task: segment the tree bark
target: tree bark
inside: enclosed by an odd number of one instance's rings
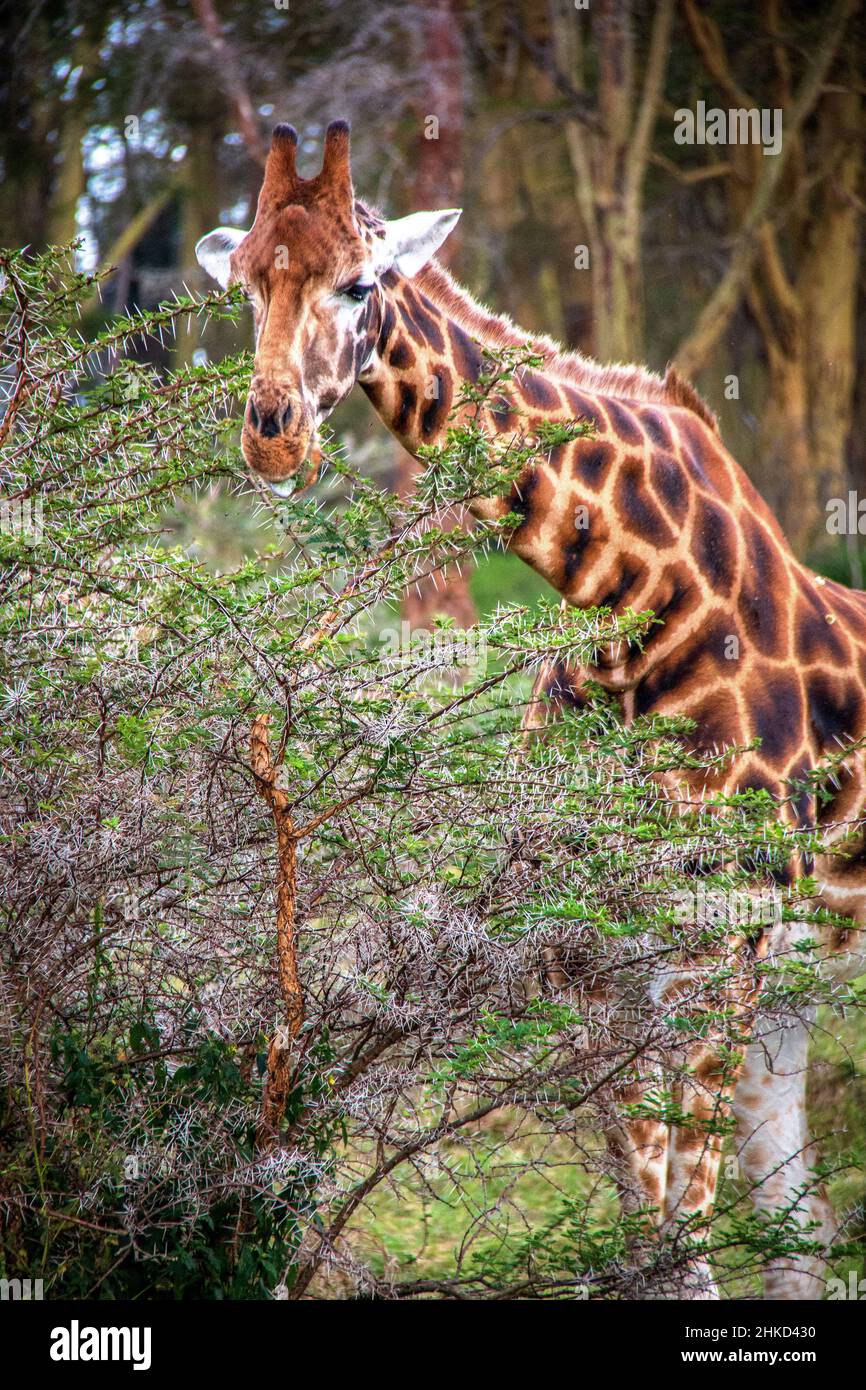
[[[83,146],[89,123],[89,87],[97,66],[99,50],[98,40],[90,36],[82,36],[76,42],[71,62],[73,68],[80,68],[75,92],[68,104],[60,108],[64,113],[60,126],[57,176],[52,193],[48,226],[48,242],[55,245],[62,245],[71,242],[77,234],[77,211],[80,200],[86,190],[86,176]]]
[[[459,206],[462,189],[463,55],[456,0],[425,0],[423,25],[426,83],[416,115],[422,129],[416,148],[415,175],[411,189],[415,210]],[[459,627],[470,627],[478,618],[465,575],[456,566],[450,566],[421,579],[405,595],[402,614],[413,628],[431,628],[436,614],[451,616]],[[395,445],[396,490],[403,496],[411,496],[421,464],[402,449]],[[437,516],[436,523],[441,526],[468,526],[472,523],[463,510]],[[459,247],[458,232],[454,232],[442,248],[437,258],[446,265],[452,262]],[[432,117],[437,123],[435,130],[430,123]]]
[[[845,449],[851,432],[856,365],[856,307],[861,264],[863,206],[857,195],[861,185],[866,124],[861,94],[852,86],[851,90],[828,92],[821,107],[818,137],[818,161],[826,173],[817,195],[817,209],[797,281],[808,329],[808,345],[805,356],[808,398],[808,424],[812,465],[819,499],[824,505],[829,498],[843,496],[851,478]]]
[[[250,739],[250,763],[259,793],[271,808],[277,837],[277,964],[280,992],[285,1012],[286,1024],[277,1028],[270,1043],[267,1060],[267,1073],[257,1137],[259,1148],[267,1149],[277,1142],[291,1085],[292,1071],[292,1046],[302,1026],[304,1017],[304,996],[297,965],[295,937],[296,911],[297,835],[286,792],[279,787],[279,764],[272,759],[269,735],[270,715],[260,715],[253,723]]]
[[[673,15],[673,0],[659,0],[654,13],[647,62],[639,95],[635,83],[635,36],[630,0],[599,0],[592,8],[593,35],[598,61],[598,125],[589,129],[585,120],[574,115],[566,120],[566,140],[575,183],[575,196],[588,232],[593,306],[593,353],[602,362],[641,360],[644,355],[644,318],[641,240],[644,185],[666,69]],[[556,65],[583,95],[582,61],[573,13],[566,14],[560,6],[555,12],[553,36]]]

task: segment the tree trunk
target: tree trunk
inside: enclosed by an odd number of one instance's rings
[[[207,281],[196,260],[195,247],[198,240],[218,219],[219,208],[218,191],[218,167],[216,143],[219,137],[210,124],[203,123],[189,127],[187,155],[183,165],[184,177],[180,209],[181,229],[179,252],[179,268],[182,280],[191,288],[204,288]],[[190,365],[194,351],[199,346],[203,326],[194,315],[182,321],[178,329],[175,350],[175,366]]]
[[[591,10],[594,43],[598,65],[598,124],[591,128],[583,118],[567,118],[565,135],[575,182],[575,197],[588,233],[594,325],[592,351],[601,362],[642,360],[644,356],[644,318],[641,240],[644,183],[667,64],[674,0],[660,0],[654,11],[647,58],[639,95],[636,90],[634,22],[630,0],[597,0]],[[582,51],[572,12],[560,1],[554,12],[553,39],[556,66],[580,95],[584,95]]]
[[[459,206],[462,183],[463,57],[460,26],[456,12],[457,0],[424,0],[424,44],[426,85],[417,114],[421,129],[416,154],[416,172],[411,191],[414,210]],[[421,579],[407,591],[403,605],[403,615],[413,628],[430,628],[437,613],[452,617],[459,627],[469,627],[478,619],[466,578],[454,565]],[[411,495],[421,465],[399,446],[395,445],[396,490],[403,496]],[[462,510],[459,514],[450,511],[435,519],[441,527],[472,525]],[[448,265],[460,244],[453,232],[439,254],[439,260]]]
[[[97,66],[99,49],[97,41],[82,36],[76,41],[71,67],[80,69],[75,92],[68,104],[62,108],[64,115],[61,123],[57,161],[57,176],[51,198],[48,226],[48,241],[52,244],[65,244],[73,240],[77,234],[77,207],[86,187],[83,145],[89,123],[89,87]]]
[[[863,144],[866,133],[861,95],[857,90],[828,92],[822,105],[819,123],[819,166],[827,172],[818,194],[818,210],[812,223],[798,281],[808,332],[807,373],[809,444],[818,497],[823,505],[831,497],[844,496],[850,479],[846,448],[851,430],[856,366],[856,303],[860,272],[862,205],[857,198],[863,166]]]

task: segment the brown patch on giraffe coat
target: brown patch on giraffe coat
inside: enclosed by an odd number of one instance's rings
[[[695,729],[684,736],[685,746],[697,753],[712,754],[745,742],[741,714],[736,696],[730,688],[722,686],[693,703],[686,700],[683,712],[687,717],[695,721]],[[713,784],[724,785],[729,775],[728,769],[724,767],[709,779]]]
[[[389,364],[396,369],[401,370],[409,368],[415,364],[416,358],[415,353],[405,338],[401,336],[391,346],[388,356]]]
[[[680,455],[684,466],[693,482],[708,490],[712,490],[712,484],[706,468],[707,451],[696,423],[687,417],[683,418],[677,417],[676,423],[680,446]]]
[[[730,677],[730,664],[727,658],[727,640],[730,634],[730,617],[724,610],[715,610],[690,637],[680,642],[669,655],[661,658],[636,687],[636,712],[640,714],[650,713],[664,703],[667,710],[671,708],[670,696],[674,695],[683,710],[689,690],[711,685],[715,691],[718,687],[720,676]]]
[[[660,411],[643,406],[637,413],[642,424],[655,448],[671,452],[675,446],[669,425]]]
[[[417,394],[414,386],[409,383],[401,382],[398,387],[399,393],[399,406],[394,421],[395,431],[400,435],[408,435],[411,431],[412,423],[417,404]]]
[[[679,1152],[691,1154],[706,1149],[708,1142],[708,1136],[704,1129],[698,1123],[691,1125],[679,1125],[674,1129],[673,1140],[673,1147]],[[707,1118],[712,1118],[708,1114]]]
[[[846,853],[831,856],[833,861],[833,879],[843,890],[857,887],[866,886],[866,837],[862,833],[852,842],[846,843]]]
[[[561,408],[561,399],[558,392],[553,384],[545,380],[539,373],[525,369],[517,377],[518,386],[525,403],[532,408],[550,411],[556,411]]]
[[[596,399],[590,399],[569,384],[561,383],[563,389],[575,420],[585,420],[590,422],[598,433],[606,433],[608,429],[608,419],[600,402]]]
[[[823,586],[830,608],[849,622],[855,630],[859,630],[862,637],[866,637],[864,626],[866,622],[866,595],[860,591],[848,589],[833,580],[827,580]]]
[[[605,577],[605,586],[598,595],[597,606],[614,610],[621,606],[634,606],[637,592],[643,587],[646,574],[646,563],[639,557],[620,551],[612,570]],[[647,641],[654,635],[654,629]]]
[[[621,461],[617,473],[614,496],[615,505],[619,516],[626,528],[659,547],[667,547],[675,543],[675,533],[661,510],[655,502],[646,483],[646,473],[642,459],[632,454]]]
[[[432,374],[438,385],[438,394],[433,396],[422,409],[420,418],[422,439],[426,442],[432,441],[445,427],[451,408],[453,396],[453,388],[450,373],[440,370]]]
[[[635,412],[619,401],[610,398],[604,403],[612,428],[620,441],[633,447],[645,445],[646,440]]]
[[[862,688],[852,678],[826,671],[807,671],[805,678],[809,722],[819,748],[823,751],[838,751],[851,736],[853,731],[864,727],[864,700]]]
[[[661,645],[672,637],[680,626],[691,618],[701,605],[701,594],[694,582],[694,577],[689,567],[680,561],[675,561],[665,567],[653,588],[642,602],[642,606],[652,611],[657,621],[651,628],[644,641],[643,652],[651,652],[654,646]]]
[[[757,766],[754,762],[747,761],[741,769],[737,781],[738,789],[744,791],[766,792],[776,800],[780,799],[782,791],[779,782]]]
[[[577,440],[570,446],[574,451],[573,472],[581,481],[594,490],[600,489],[604,484],[616,455],[613,445],[589,440]]]
[[[738,608],[747,636],[763,655],[779,657],[783,656],[787,645],[786,614],[791,600],[790,585],[786,568],[776,545],[761,523],[753,519],[741,517],[745,551],[743,562]]]
[[[482,351],[475,341],[454,321],[448,321],[448,334],[451,345],[455,367],[460,379],[476,384],[480,374],[483,362]]]
[[[359,367],[364,345],[363,339],[348,338],[343,344],[338,354],[338,373],[341,383],[350,377],[353,381]],[[313,381],[311,385],[318,386],[318,381]]]
[[[677,412],[674,418],[680,443],[683,461],[690,474],[700,486],[726,504],[732,503],[735,497],[734,478],[728,465],[726,452],[720,445],[717,437],[693,413]]]
[[[786,792],[790,797],[790,809],[788,818],[801,830],[815,829],[816,821],[817,798],[805,782],[813,766],[812,759],[805,754],[798,754],[792,765],[787,769],[785,774]],[[811,872],[812,854],[808,851],[803,853],[808,866],[803,871]],[[803,736],[802,727],[798,732],[801,740]]]
[[[732,593],[737,573],[737,538],[729,513],[720,506],[702,495],[696,498],[692,524],[691,549],[701,573],[708,581],[716,593],[726,597]]]
[[[529,467],[512,487],[507,499],[508,511],[521,516],[522,520],[511,535],[511,545],[516,541],[524,544],[543,522],[545,513],[551,502],[554,492],[554,485],[541,469]]]
[[[361,385],[372,407],[381,415],[386,412],[387,384],[384,379],[375,379],[369,382],[363,382]]]
[[[790,760],[801,742],[804,712],[803,692],[799,675],[788,669],[779,669],[765,663],[754,663],[751,668],[744,688],[749,706],[752,735],[761,739],[760,750],[761,757],[774,764]]]
[[[396,326],[396,315],[393,305],[390,301],[386,299],[377,345],[380,355],[384,357],[385,351]]]
[[[566,444],[556,445],[548,449],[544,456],[545,462],[555,473],[559,474],[563,463],[570,453],[570,445]]]
[[[417,294],[408,281],[402,281],[397,302],[398,310],[411,337],[419,346],[431,349],[439,355],[443,354],[445,349],[445,341],[434,307],[426,297]]]
[[[515,431],[521,423],[521,417],[516,408],[514,402],[503,395],[492,399],[489,408],[489,413],[498,434],[508,430]]]
[[[573,589],[575,580],[581,574],[601,563],[610,538],[608,526],[603,512],[589,504],[586,508],[587,522],[586,526],[568,526],[567,533],[569,538],[562,543],[562,571],[557,577],[563,593]]]
[[[572,708],[584,708],[588,704],[580,673],[573,673],[564,662],[558,661],[546,670],[533,692],[533,696],[545,695],[550,701]]]
[[[796,583],[799,598],[795,614],[795,639],[797,654],[803,664],[814,664],[828,662],[835,667],[849,664],[851,655],[849,643],[840,631],[838,624],[832,624],[827,621],[827,615],[831,610],[827,602],[822,603],[818,593],[810,589],[808,583],[798,576]]]
[[[689,500],[689,491],[687,479],[682,466],[672,454],[655,452],[650,458],[650,480],[656,495],[666,513],[678,527],[683,523],[688,512]]]

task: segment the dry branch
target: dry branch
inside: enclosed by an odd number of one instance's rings
[[[285,1009],[286,1024],[276,1030],[270,1044],[267,1061],[267,1075],[259,1131],[259,1143],[265,1147],[274,1142],[284,1114],[291,1083],[291,1050],[304,1019],[304,999],[297,966],[295,938],[295,924],[297,881],[297,837],[287,794],[278,784],[279,766],[272,758],[269,735],[270,716],[260,715],[253,723],[250,739],[251,766],[259,793],[271,808],[277,833],[277,961],[280,992]]]

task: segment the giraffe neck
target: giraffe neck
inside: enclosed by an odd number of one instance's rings
[[[508,436],[520,433],[539,420],[572,420],[577,412],[555,381],[562,360],[557,345],[544,336],[529,334],[481,307],[433,262],[411,281],[393,271],[383,277],[384,296],[375,356],[358,380],[385,423],[408,452],[418,457],[421,448],[441,442],[448,427],[462,412],[457,408],[463,385],[475,385],[482,369],[490,370],[482,350],[528,346],[546,362],[541,371],[520,370],[519,381],[508,386],[509,403],[497,394],[497,408],[480,412],[490,432]],[[561,589],[560,557],[526,520],[509,546],[555,588]],[[480,518],[494,518],[507,512],[524,511],[530,494],[536,495],[542,475],[532,467],[509,496],[473,499],[468,509]],[[545,502],[552,509],[558,492],[558,504],[566,504],[568,489],[564,478],[562,488],[547,486]]]
[[[501,433],[545,421],[589,420],[595,433],[549,450],[506,498],[492,499],[489,505],[524,516],[509,545],[574,606],[651,611],[657,618],[642,646],[611,654],[588,673],[621,697],[625,718],[654,713],[685,715],[695,721],[694,745],[710,751],[759,740],[760,748],[719,769],[718,784],[760,788],[775,794],[822,756],[866,730],[866,597],[819,578],[794,558],[772,513],[721,442],[712,417],[689,386],[669,373],[665,380],[636,368],[603,368],[536,336],[532,344],[545,360],[542,369],[520,371],[512,382],[515,412],[490,412],[490,428]],[[442,439],[463,381],[475,381],[482,362],[479,345],[523,344],[528,336],[477,306],[434,264],[410,284],[396,275],[387,276],[377,352],[360,380],[381,416],[410,452]],[[584,675],[555,669],[546,689],[558,699],[577,698]],[[844,795],[860,806],[859,782],[850,782],[832,805],[834,816],[845,814]]]
[[[670,373],[665,379],[637,367],[602,367],[576,353],[564,353],[549,338],[525,333],[477,304],[434,262],[411,282],[392,271],[383,278],[384,297],[376,353],[359,380],[381,417],[410,453],[440,441],[453,419],[462,384],[476,382],[483,365],[482,347],[529,346],[544,360],[540,369],[520,369],[507,389],[511,407],[487,411],[488,428],[502,436],[531,431],[541,421],[589,421],[594,435],[545,451],[506,498],[482,498],[469,508],[482,518],[516,512],[524,517],[509,546],[573,605],[651,608],[670,619],[674,611],[712,603],[715,584],[731,596],[736,580],[737,525],[731,511],[742,505],[767,529],[771,546],[788,549],[776,522],[736,463],[721,446],[711,414],[690,386]],[[706,580],[707,567],[725,571]]]

